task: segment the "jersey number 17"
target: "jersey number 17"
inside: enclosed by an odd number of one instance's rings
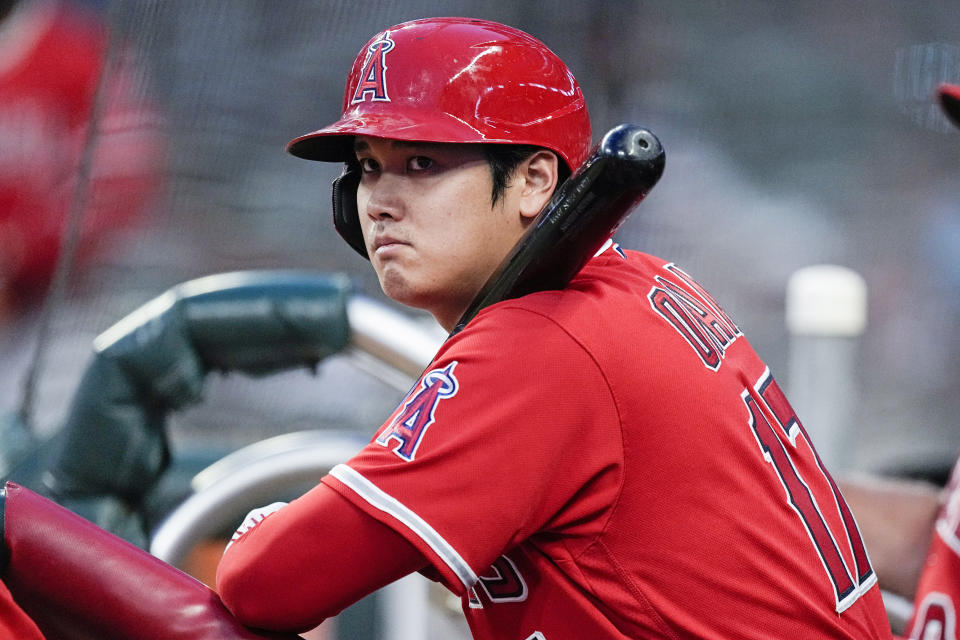
[[[741,394],[748,410],[750,424],[766,462],[770,463],[785,491],[789,503],[802,522],[832,584],[836,598],[836,610],[839,614],[850,606],[876,582],[861,535],[851,512],[833,479],[823,465],[806,432],[768,368],[752,389],[745,389]],[[814,468],[813,477],[802,478],[797,466],[800,456],[814,456],[815,465],[807,465],[807,469]],[[839,516],[840,530],[831,530],[824,515],[826,509],[834,509]],[[845,558],[840,546],[850,552],[851,558]]]

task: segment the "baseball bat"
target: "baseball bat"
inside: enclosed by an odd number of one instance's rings
[[[658,138],[647,129],[632,124],[621,124],[606,133],[585,161],[557,190],[518,242],[482,288],[458,321],[450,335],[458,333],[482,309],[497,302],[518,297],[540,290],[562,289],[613,234],[655,185],[661,176],[665,165],[665,153]]]

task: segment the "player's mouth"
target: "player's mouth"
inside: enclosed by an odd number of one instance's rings
[[[375,237],[372,248],[373,253],[380,257],[385,257],[410,244],[393,235],[385,234]]]

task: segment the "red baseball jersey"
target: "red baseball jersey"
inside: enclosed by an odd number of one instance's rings
[[[676,265],[613,245],[592,259],[565,290],[541,292],[490,306],[442,346],[428,370],[371,441],[355,458],[334,468],[323,481],[416,546],[432,563],[426,572],[458,594],[476,639],[527,640],[642,638],[764,639],[775,638],[891,638],[891,633],[873,572],[854,519],[773,377],[732,320],[703,288]]]
[[[960,460],[955,466],[945,493],[946,499],[937,519],[926,563],[917,588],[913,618],[908,627],[910,640],[957,640],[957,606],[960,601]]]
[[[13,599],[12,595],[4,583],[0,581],[0,640],[44,640],[44,636],[36,625],[19,606]]]

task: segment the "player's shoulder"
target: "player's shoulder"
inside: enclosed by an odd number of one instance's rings
[[[553,317],[566,318],[591,317],[596,319],[598,313],[628,311],[631,305],[639,302],[648,289],[656,282],[656,278],[673,264],[668,261],[643,252],[622,249],[618,244],[610,244],[607,249],[600,252],[586,263],[565,289],[536,292],[507,303],[512,305],[545,312]]]
[[[656,276],[673,265],[670,261],[654,255],[640,251],[623,248],[618,243],[609,243],[590,260],[577,275],[565,291],[574,292],[593,286],[604,285],[622,285],[635,293],[637,286],[654,280]]]
[[[483,309],[458,333],[447,340],[438,355],[445,353],[460,360],[472,360],[476,355],[481,359],[490,357],[499,358],[504,357],[529,364],[539,360],[550,360],[556,363],[576,361],[584,357],[585,346],[579,328],[583,323],[586,296],[578,295],[579,301],[572,300],[571,293],[566,291],[545,291],[499,302]]]
[[[601,339],[617,326],[621,326],[624,313],[633,316],[647,306],[639,292],[652,281],[654,271],[665,262],[644,254],[616,249],[602,252],[590,260],[566,288],[558,290],[546,290],[499,302],[482,310],[466,329],[467,333],[484,335],[503,345],[517,339],[537,345],[554,347],[564,340],[571,340],[583,346],[591,341],[591,337]]]

